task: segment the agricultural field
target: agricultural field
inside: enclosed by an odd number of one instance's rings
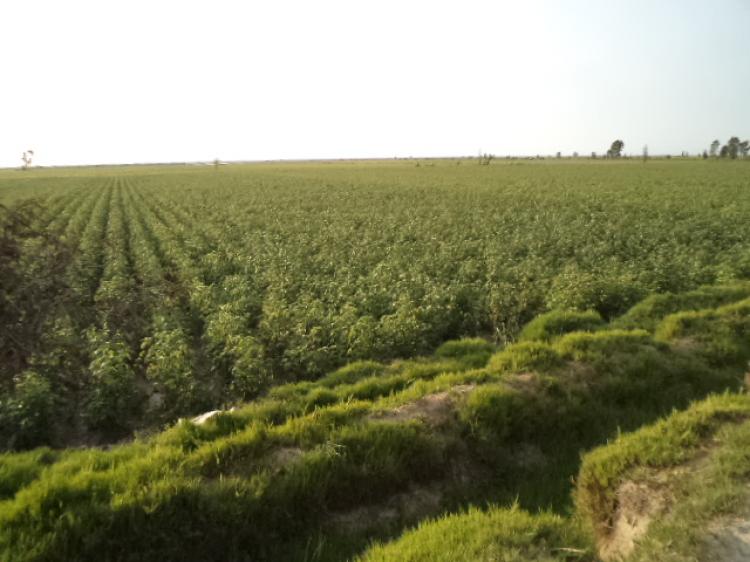
[[[622,547],[609,535],[623,485],[642,486],[645,468],[676,472],[706,451],[730,503],[704,497],[709,515],[727,515],[743,501],[741,475],[750,474],[750,463],[711,443],[746,439],[750,407],[742,389],[750,352],[750,167],[745,161],[663,160],[478,162],[448,159],[204,166],[156,166],[0,171],[3,230],[0,251],[0,450],[0,527],[0,560],[539,560],[658,559],[665,548],[663,528],[685,528],[710,516],[687,508],[639,535],[651,551]],[[672,560],[704,560],[693,549],[705,539],[697,536],[674,547]],[[678,484],[655,513],[687,493]],[[686,412],[658,419],[701,399]]]

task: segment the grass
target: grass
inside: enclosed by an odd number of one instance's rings
[[[384,545],[380,544],[370,547],[365,554],[358,558],[357,562],[451,562],[455,561],[478,562],[527,562],[580,561],[593,560],[589,546],[584,536],[566,520],[557,515],[546,513],[532,515],[516,507],[505,509],[495,507],[485,510],[471,509],[467,512],[446,516],[438,520],[424,522],[397,540]]]
[[[598,323],[595,332],[575,331],[509,345],[500,351],[480,339],[446,342],[433,357],[388,363],[359,361],[318,379],[277,386],[266,397],[217,416],[200,426],[184,420],[157,434],[104,450],[35,451],[0,456],[0,556],[18,561],[122,559],[130,551],[143,560],[175,559],[216,560],[345,560],[362,552],[363,560],[414,559],[591,560],[594,553],[585,530],[572,518],[571,477],[578,472],[579,452],[605,442],[621,430],[633,430],[710,393],[738,387],[749,356],[741,349],[716,367],[705,352],[728,334],[743,334],[745,306],[743,302],[700,312],[701,329],[711,327],[692,348],[679,345],[692,322],[666,318],[656,337],[644,330],[625,330]],[[747,398],[728,395],[708,400],[705,404],[587,455],[578,478],[577,504],[580,513],[592,521],[612,509],[612,488],[634,467],[682,462],[714,428],[748,410]],[[440,495],[421,512],[400,507],[395,517],[391,505],[430,488]],[[388,541],[422,520],[418,528],[397,541],[365,550],[372,540]],[[440,400],[440,424],[428,416],[428,400]],[[336,522],[354,518],[358,527],[349,533]],[[364,508],[371,517],[355,515]]]
[[[328,389],[381,375],[380,365],[432,354],[480,370],[489,356],[520,339],[549,344],[573,331],[596,331],[651,294],[657,294],[607,328],[653,332],[666,315],[724,305],[747,293],[750,266],[746,162],[650,161],[493,162],[489,167],[438,159],[425,167],[401,161],[230,165],[216,169],[191,166],[144,166],[0,171],[0,202],[11,206],[34,198],[39,204],[29,212],[30,230],[17,223],[8,238],[3,278],[11,280],[0,327],[17,338],[2,340],[2,356],[16,359],[0,363],[0,448],[27,449],[41,444],[61,447],[82,440],[115,441],[204,411],[256,399],[277,385],[302,384],[284,392],[305,394],[305,384],[326,377]],[[332,395],[318,390],[294,407],[310,410],[334,400]],[[400,388],[376,388],[371,381],[354,393],[365,400]],[[47,235],[63,243],[63,252],[44,251]],[[285,398],[280,393],[275,415],[267,404],[266,414],[283,419]],[[1,212],[3,227],[12,223],[12,213]],[[23,374],[30,367],[38,380]]]

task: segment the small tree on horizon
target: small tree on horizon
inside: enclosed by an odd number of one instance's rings
[[[607,152],[607,158],[620,158],[622,155],[622,151],[625,145],[623,141],[618,139],[613,142],[610,148]]]
[[[23,152],[22,156],[21,158],[23,162],[22,169],[25,170],[31,165],[34,154],[33,150],[29,149],[29,150]]]
[[[711,143],[710,148],[710,155],[711,157],[715,157],[717,156],[720,145],[720,141],[717,139]]]
[[[728,157],[735,160],[740,152],[740,144],[739,138],[735,136],[730,138],[727,144],[721,148],[720,157]]]

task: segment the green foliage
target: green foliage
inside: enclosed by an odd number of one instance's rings
[[[483,440],[494,439],[498,444],[504,441],[511,434],[512,424],[516,423],[513,415],[518,413],[524,402],[523,397],[516,391],[501,385],[485,385],[473,391],[469,396],[459,413],[461,421],[467,425],[472,434]]]
[[[28,171],[19,185],[19,176],[0,171],[0,199],[19,212],[4,215],[3,278],[11,289],[0,339],[4,360],[0,366],[0,397],[11,394],[12,378],[30,367],[49,381],[65,407],[63,435],[73,435],[89,412],[91,366],[96,349],[86,338],[89,329],[110,330],[130,351],[126,362],[148,399],[119,430],[123,431],[259,396],[275,385],[319,378],[352,361],[383,361],[426,354],[458,336],[481,336],[503,345],[517,340],[522,327],[547,310],[594,310],[607,319],[621,313],[647,294],[684,291],[715,282],[732,283],[750,276],[749,236],[744,226],[750,205],[740,167],[706,168],[703,162],[652,162],[650,166],[577,161],[499,164],[483,168],[436,163],[418,168],[399,162],[226,166],[220,176],[195,167],[114,168]],[[442,350],[472,369],[484,366],[490,349],[478,341],[475,354],[459,351],[469,343],[449,344]]]
[[[87,390],[87,398],[85,406],[85,419],[90,427],[116,433],[128,428],[129,424],[139,405],[135,376],[131,366],[131,352],[127,345],[117,336],[113,336],[104,331],[89,330],[87,336],[93,350],[90,368],[91,380]]]
[[[602,330],[594,333],[584,332],[575,332],[565,335],[554,346],[563,357],[580,361],[594,361],[601,360],[616,354],[630,354],[638,352],[645,347],[657,345],[650,334],[644,330]]]
[[[25,449],[46,443],[51,440],[56,410],[56,402],[53,389],[47,380],[34,371],[25,371],[16,377],[13,393],[5,399],[0,399],[0,444],[9,449]]]
[[[357,560],[361,562],[451,562],[455,561],[476,562],[522,562],[585,561],[594,559],[585,536],[569,522],[559,516],[548,513],[530,514],[514,506],[508,510],[492,506],[486,512],[473,507],[464,513],[449,515],[435,521],[426,521],[399,539],[390,543],[373,545]]]
[[[164,410],[173,414],[178,413],[189,412],[194,408],[198,398],[199,389],[192,371],[192,356],[188,341],[183,331],[178,327],[170,327],[168,321],[162,316],[156,318],[151,337],[144,339],[141,345],[146,377],[153,383],[155,389],[163,395],[164,405]]]
[[[332,387],[343,384],[352,384],[362,379],[382,374],[385,369],[383,364],[373,361],[357,361],[348,364],[321,378],[316,382],[320,385],[327,387]]]
[[[592,331],[600,328],[605,324],[598,312],[592,311],[551,311],[535,318],[524,327],[519,336],[519,340],[539,340],[547,342],[569,332],[576,331]]]
[[[726,286],[707,286],[696,290],[678,294],[671,293],[652,295],[635,305],[626,313],[612,322],[615,327],[627,329],[639,328],[654,331],[659,323],[667,316],[678,312],[691,311],[716,307],[733,302],[741,300],[750,296],[750,285],[744,283]]]
[[[656,337],[662,340],[691,345],[697,345],[703,355],[713,364],[719,366],[741,362],[750,358],[750,298],[739,302],[712,309],[677,313],[666,317],[656,329]]]
[[[5,360],[0,367],[0,431],[6,446],[23,448],[48,442],[111,441],[146,429],[134,443],[106,448],[0,455],[0,560],[187,559],[214,560],[345,560],[361,552],[373,539],[394,537],[426,515],[436,516],[491,501],[565,510],[580,452],[713,391],[736,387],[750,357],[746,277],[750,276],[747,222],[750,205],[744,172],[733,165],[707,172],[704,163],[653,161],[649,166],[587,162],[477,167],[390,163],[227,166],[219,176],[181,167],[27,172],[22,190],[0,170],[0,200],[39,196],[29,235],[6,228],[10,280],[20,279],[22,291],[0,296],[13,302],[0,335]],[[495,508],[441,519],[393,544],[395,559],[591,559],[585,537],[561,518]],[[42,233],[54,233],[73,252],[47,288],[43,255],[60,257]],[[184,420],[154,435],[155,424],[249,399],[254,401],[198,425]],[[408,499],[431,494],[425,490],[440,490],[424,511],[408,508]],[[32,295],[53,296],[54,306],[38,310]],[[603,323],[657,292],[611,325]],[[30,341],[14,339],[19,325]]]
[[[562,364],[562,358],[555,348],[543,342],[529,341],[511,345],[491,357],[488,367],[493,371],[506,372],[537,371],[544,371],[552,369]]]
[[[480,338],[465,338],[458,340],[453,340],[445,342],[436,350],[435,355],[442,358],[452,358],[457,359],[471,367],[477,368],[484,367],[496,348],[490,343]]]
[[[31,451],[12,454],[8,453],[0,454],[0,501],[13,497],[17,491],[37,479],[44,468],[53,463],[60,457],[62,453],[46,448],[38,448]]]

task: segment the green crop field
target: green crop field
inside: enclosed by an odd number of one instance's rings
[[[676,158],[669,160],[506,160],[481,166],[469,159],[36,169],[0,170],[0,452],[0,522],[0,560],[545,560],[596,560],[602,522],[613,516],[612,487],[637,463],[673,465],[686,459],[659,454],[647,431],[587,455],[582,469],[580,454],[713,393],[740,390],[750,357],[750,163]],[[710,399],[696,410],[721,420],[750,417],[745,397],[733,395]],[[222,409],[204,423],[184,419]],[[570,482],[581,469],[577,490]]]

